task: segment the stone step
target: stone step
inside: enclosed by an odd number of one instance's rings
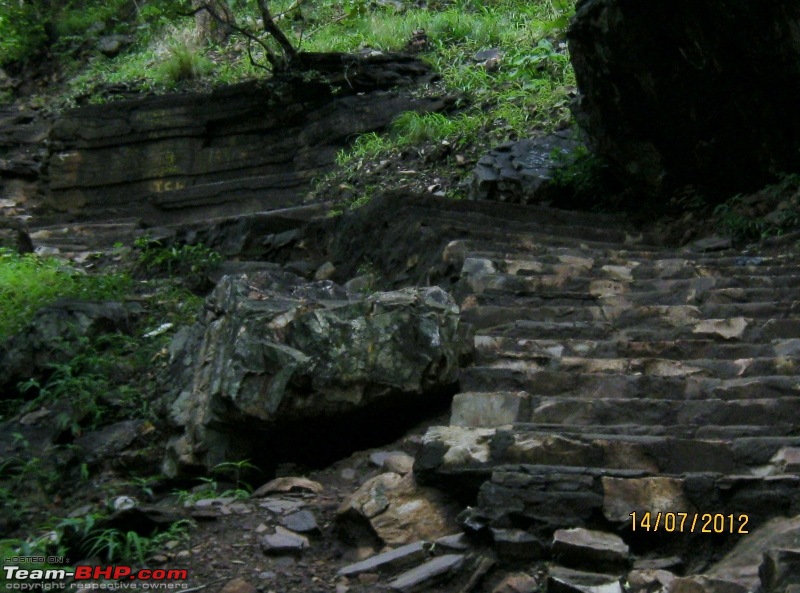
[[[774,343],[728,343],[705,339],[662,341],[631,341],[624,336],[614,339],[610,337],[608,329],[601,340],[564,338],[542,339],[497,335],[490,333],[480,333],[474,337],[476,359],[479,365],[495,357],[525,358],[556,357],[629,358],[656,358],[672,360],[693,360],[698,359],[721,360],[735,360],[753,357],[760,358],[781,357],[794,358],[800,355],[800,340],[786,340]],[[561,336],[569,335],[571,327],[562,329]],[[536,335],[535,328],[530,333]]]
[[[604,245],[614,246],[627,245],[634,246],[638,249],[659,249],[652,237],[637,233],[632,234],[617,225],[599,225],[595,222],[585,221],[577,221],[571,224],[554,224],[537,218],[534,212],[523,211],[519,217],[503,217],[486,213],[478,213],[455,210],[446,211],[427,208],[421,212],[417,209],[419,219],[425,220],[425,225],[431,227],[440,226],[447,229],[450,236],[463,237],[472,237],[476,236],[489,237],[537,238],[546,242],[549,237],[572,237],[574,241],[586,242],[596,245]],[[473,235],[470,230],[480,231],[480,235]],[[452,233],[452,229],[460,229],[462,233]]]
[[[518,263],[520,268],[536,266],[538,262],[558,264],[560,258],[579,258],[600,261],[610,265],[623,265],[631,261],[641,261],[658,260],[671,261],[675,255],[675,251],[665,247],[653,246],[626,245],[617,243],[586,241],[574,235],[570,241],[547,242],[536,236],[512,236],[499,230],[464,235],[448,234],[453,237],[461,237],[450,242],[451,251],[457,251],[465,256],[489,259],[498,263],[507,260]]]
[[[485,300],[491,298],[501,301],[517,296],[540,296],[544,298],[562,297],[577,299],[589,299],[605,296],[622,295],[632,303],[645,304],[694,304],[698,303],[765,302],[795,298],[800,286],[800,275],[777,277],[760,277],[756,279],[736,277],[726,278],[704,277],[676,280],[652,280],[634,281],[622,278],[619,273],[599,270],[593,275],[589,275],[585,270],[576,268],[573,275],[569,270],[556,274],[540,274],[529,276],[494,273],[463,274],[462,281],[474,293]]]
[[[743,305],[742,310],[759,310],[760,305],[779,302],[788,304],[788,311],[793,311],[793,307],[800,309],[794,298],[798,293],[798,288],[711,289],[706,291],[638,291],[636,286],[613,280],[595,280],[572,278],[545,278],[524,281],[503,279],[498,283],[494,277],[469,278],[464,284],[469,290],[457,290],[456,294],[466,304],[473,306],[518,307],[523,308],[550,306],[570,307],[592,305],[602,306],[615,305],[629,307],[646,306],[693,306],[704,310],[716,305]]]
[[[530,531],[547,535],[566,525],[573,527],[608,528],[610,523],[631,533],[631,512],[651,512],[650,530],[654,529],[658,510],[688,513],[682,532],[646,532],[641,535],[641,547],[661,550],[670,536],[704,545],[715,534],[702,531],[703,525],[708,526],[715,515],[728,521],[733,514],[733,525],[722,526],[717,537],[729,537],[738,541],[744,533],[750,533],[774,516],[796,516],[800,510],[800,477],[793,475],[780,475],[764,477],[728,475],[713,473],[693,473],[670,477],[652,477],[643,472],[589,468],[530,465],[499,466],[480,488],[475,514],[491,525],[526,528]],[[659,499],[658,508],[646,508],[647,502],[655,497]],[[639,522],[638,532],[646,531]]]
[[[543,305],[520,298],[512,305],[479,305],[476,300],[468,299],[462,303],[462,320],[471,324],[477,331],[521,321],[584,322],[610,322],[614,328],[619,329],[643,326],[650,328],[673,329],[699,336],[718,334],[727,339],[742,339],[757,328],[763,327],[767,321],[800,321],[793,319],[794,314],[800,316],[800,301],[786,301],[743,303],[712,303],[696,305],[648,305],[634,306],[624,300],[599,302],[591,305]],[[795,335],[773,337],[798,337],[800,333]],[[776,328],[787,324],[774,324]]]
[[[651,475],[675,475],[700,472],[765,476],[785,474],[787,467],[784,460],[788,451],[797,451],[800,446],[800,435],[781,437],[749,437],[726,440],[712,440],[661,435],[642,435],[565,432],[557,434],[532,428],[524,429],[516,425],[512,429],[451,426],[429,428],[423,440],[423,446],[415,463],[415,474],[425,477],[435,474],[454,475],[465,471],[474,477],[481,473],[486,479],[497,466],[513,464],[599,468],[645,472]]]
[[[54,247],[64,251],[78,251],[90,249],[110,248],[118,242],[130,247],[134,238],[142,233],[141,219],[136,218],[126,218],[126,219],[97,223],[91,222],[53,225],[40,227],[31,230],[30,235],[35,247],[41,246]]]
[[[748,358],[733,360],[707,359],[690,359],[676,360],[660,358],[614,357],[594,358],[590,357],[557,355],[551,352],[530,350],[524,353],[488,351],[479,349],[476,353],[475,364],[484,367],[503,369],[514,369],[529,373],[544,370],[566,371],[585,374],[598,373],[609,375],[618,374],[670,377],[714,377],[720,379],[748,378],[777,375],[800,375],[800,358],[795,355],[794,359],[783,357]]]
[[[568,226],[572,225],[593,226],[602,226],[618,228],[626,228],[631,225],[622,217],[615,214],[565,210],[539,204],[517,204],[505,202],[463,200],[459,201],[431,196],[405,195],[393,197],[398,202],[397,209],[438,214],[444,212],[450,214],[466,213],[483,214],[497,220],[533,220],[551,226]]]
[[[531,395],[577,397],[585,401],[610,395],[621,400],[687,400],[701,401],[707,398],[729,401],[800,395],[800,379],[796,376],[767,376],[727,379],[692,376],[664,376],[588,373],[554,370],[506,368],[472,366],[461,370],[459,376],[461,391],[489,392],[498,391],[525,391]]]
[[[554,247],[547,245],[519,245],[515,243],[505,244],[511,251],[505,249],[495,250],[482,250],[473,242],[466,242],[461,250],[465,258],[485,259],[494,263],[498,270],[511,274],[524,275],[547,273],[557,273],[565,268],[574,267],[597,270],[607,267],[629,269],[631,277],[636,280],[655,279],[686,279],[719,275],[726,277],[733,276],[747,277],[753,275],[764,277],[788,275],[797,275],[800,268],[800,259],[792,257],[764,258],[759,265],[746,265],[752,259],[745,256],[735,256],[714,258],[700,257],[696,259],[678,258],[668,258],[668,251],[646,252],[633,252],[622,249],[598,250],[570,247]]]
[[[582,229],[567,227],[544,227],[515,230],[505,230],[502,225],[495,227],[477,226],[443,219],[431,225],[426,222],[424,226],[445,237],[458,237],[451,242],[451,248],[458,246],[458,251],[465,254],[486,251],[491,252],[504,251],[510,254],[519,253],[549,253],[564,249],[583,257],[601,254],[632,257],[655,258],[668,256],[674,252],[656,245],[638,244],[627,245],[617,240],[615,236],[607,237],[590,235],[586,237],[581,235]]]
[[[788,420],[782,424],[769,426],[757,425],[735,425],[723,426],[699,424],[657,425],[610,424],[604,425],[577,425],[517,423],[506,424],[504,428],[517,432],[534,431],[544,434],[555,434],[567,437],[574,434],[634,436],[661,436],[688,439],[717,440],[730,440],[763,437],[775,438],[782,437],[794,437],[800,435],[797,424]]]
[[[758,343],[772,341],[784,352],[790,353],[796,350],[800,333],[800,319],[770,319],[765,322],[737,321],[724,321],[719,323],[699,322],[693,325],[672,327],[637,327],[619,328],[608,321],[536,320],[517,320],[495,324],[493,318],[487,323],[476,324],[474,315],[472,323],[477,335],[486,335],[516,339],[528,339],[623,340],[636,344],[647,353],[647,343],[666,345],[673,343],[702,339],[728,345]],[[734,340],[728,337],[732,331],[735,335],[741,327],[742,323],[746,324],[740,335]],[[462,319],[469,321],[462,312]],[[478,316],[477,321],[485,321]],[[726,324],[731,331],[725,330]]]

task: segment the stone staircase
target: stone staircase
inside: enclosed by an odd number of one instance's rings
[[[800,277],[800,258],[795,254],[744,255],[730,249],[708,253],[701,248],[669,249],[647,234],[632,236],[611,216],[556,211],[545,207],[469,203],[440,210],[413,205],[430,226],[446,218],[450,241],[442,256],[460,274],[455,291],[462,307],[462,319],[474,328],[474,361],[460,373],[461,391],[453,401],[450,425],[429,429],[414,467],[418,481],[461,493],[471,509],[465,525],[517,527],[549,537],[555,529],[579,526],[625,533],[639,552],[657,549],[680,529],[643,539],[629,515],[678,512],[734,516],[731,526],[710,535],[718,537],[752,530],[774,516],[800,513],[800,302],[796,298]],[[687,525],[680,534],[686,546],[703,533],[698,523],[691,534]]]

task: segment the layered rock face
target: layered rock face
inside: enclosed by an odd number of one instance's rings
[[[427,66],[413,58],[380,54],[363,58],[333,54],[312,54],[304,58],[310,68],[329,73],[328,78],[317,75],[311,80],[296,79],[246,83],[203,94],[154,97],[85,107],[65,114],[54,123],[50,138],[49,183],[49,205],[60,210],[78,211],[92,220],[136,216],[151,224],[194,221],[295,206],[312,179],[332,167],[337,152],[358,134],[386,127],[398,113],[411,110],[434,111],[442,108],[444,101],[411,98],[396,89],[428,81],[434,77]]]
[[[689,184],[720,198],[759,187],[779,173],[800,171],[800,120],[795,109],[800,90],[800,2],[772,0],[760,3],[711,1],[699,3],[660,0],[644,3],[633,0],[581,0],[569,36],[570,51],[582,97],[578,111],[579,121],[599,154],[617,166],[627,180],[654,194]]]

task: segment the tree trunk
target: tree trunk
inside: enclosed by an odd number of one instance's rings
[[[195,13],[196,29],[196,34],[199,42],[207,41],[211,41],[215,43],[222,43],[226,41],[231,32],[230,24],[234,23],[234,19],[233,14],[228,5],[226,0],[192,0],[192,9],[198,11]],[[204,6],[208,7],[219,18],[215,18],[208,10],[197,10]]]

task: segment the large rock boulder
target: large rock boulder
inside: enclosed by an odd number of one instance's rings
[[[424,406],[425,400],[453,389],[461,345],[458,309],[450,296],[439,288],[414,288],[357,298],[328,280],[309,283],[289,273],[266,271],[224,277],[206,303],[207,315],[202,322],[176,336],[172,349],[174,385],[185,384],[171,406],[171,417],[184,434],[172,440],[166,471],[173,475],[182,467],[207,466],[235,459],[269,457],[276,433],[284,442],[294,440],[299,448],[309,448],[314,432],[335,426],[339,440],[355,441],[357,435],[348,421],[359,415],[360,421],[388,429],[386,418],[402,414],[402,409]]]
[[[795,110],[800,88],[800,2],[773,0],[759,3],[714,1],[696,2],[617,0],[580,0],[569,36],[569,46],[581,95],[578,117],[597,153],[617,166],[624,176],[654,194],[688,184],[701,188],[706,194],[724,197],[758,187],[782,171],[800,171],[800,118]]]

